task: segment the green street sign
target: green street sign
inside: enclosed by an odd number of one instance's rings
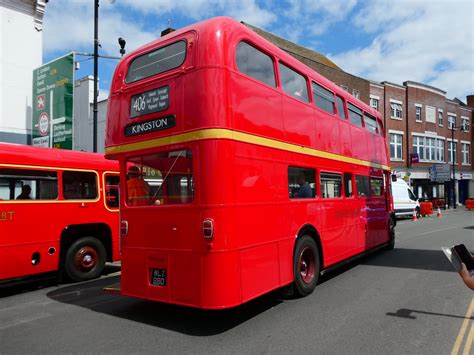
[[[71,53],[67,55],[50,62],[38,68],[33,71],[33,82],[32,137],[32,145],[36,146],[69,149],[73,149],[73,99],[74,77],[74,54]]]

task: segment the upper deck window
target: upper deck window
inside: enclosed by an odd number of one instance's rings
[[[158,49],[138,57],[133,60],[129,67],[126,78],[126,83],[132,83],[145,78],[165,72],[178,67],[183,64],[186,56],[186,42],[183,40]]]
[[[329,113],[334,114],[334,94],[330,91],[326,89],[318,84],[312,82],[313,99],[314,99],[316,106]]]
[[[342,119],[347,119],[346,114],[344,107],[344,103],[343,99],[339,96],[336,96],[336,100],[337,106],[338,116]]]
[[[305,78],[300,74],[296,72],[290,68],[281,63],[279,64],[280,76],[281,84],[284,92],[285,92],[291,96],[303,101],[309,102],[307,86]]]
[[[348,104],[348,109],[349,113],[350,121],[357,126],[361,127],[363,126],[362,121],[362,110],[355,106],[349,103]]]
[[[273,87],[276,87],[276,83],[273,62],[270,56],[267,55],[255,48],[245,42],[240,42],[237,47],[236,54],[236,62],[239,71],[264,83]]]
[[[377,131],[377,126],[376,119],[370,115],[366,113],[364,115],[364,119],[366,127],[369,132],[376,133]]]

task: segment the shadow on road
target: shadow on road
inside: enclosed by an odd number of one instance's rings
[[[462,316],[446,314],[433,312],[422,311],[410,309],[405,309],[403,308],[394,313],[390,312],[386,313],[386,315],[392,316],[409,319],[416,319],[416,316],[412,315],[412,313],[415,313],[427,315],[441,316],[446,317],[464,319],[474,319],[474,317],[470,317],[470,318]]]
[[[402,268],[427,270],[434,271],[439,271],[456,272],[441,250],[402,249],[397,249],[397,248],[390,251],[376,254],[361,260],[360,264],[367,265]]]
[[[53,300],[85,308],[97,312],[178,332],[189,335],[200,336],[206,336],[218,334],[233,328],[262,313],[285,301],[276,293],[271,293],[232,309],[216,311],[212,310],[202,310],[166,304],[117,295],[104,294],[103,288],[112,286],[120,281],[119,276],[115,276],[84,283],[71,285],[50,292],[46,295]]]
[[[60,280],[57,272],[53,272],[51,273],[47,273],[8,282],[0,285],[0,298],[8,297],[20,294],[34,291],[61,284],[68,284],[71,282],[64,280]],[[103,275],[109,275],[114,273],[120,271],[120,266],[116,264],[106,264],[104,270]]]

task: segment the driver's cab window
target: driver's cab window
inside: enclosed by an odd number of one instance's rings
[[[191,150],[178,150],[158,153],[132,158],[127,161],[127,171],[126,200],[127,206],[155,206],[164,205],[183,204],[192,202],[194,197],[193,160]]]

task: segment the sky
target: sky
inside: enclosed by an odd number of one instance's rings
[[[178,29],[202,20],[217,16],[228,16],[263,29],[327,56],[346,72],[377,82],[388,81],[401,85],[405,81],[410,80],[433,86],[447,92],[447,97],[451,99],[456,97],[465,102],[466,95],[474,94],[474,0],[230,0],[100,0],[99,15],[99,55],[120,57],[118,41],[119,36],[125,39],[127,53],[159,37],[162,30],[169,26]],[[93,53],[94,9],[94,0],[49,0],[44,18],[43,29],[43,63],[72,52]],[[100,58],[99,63],[100,97],[105,98],[108,94],[112,73],[119,60]],[[77,56],[81,69],[76,71],[76,79],[93,74],[92,58]]]

